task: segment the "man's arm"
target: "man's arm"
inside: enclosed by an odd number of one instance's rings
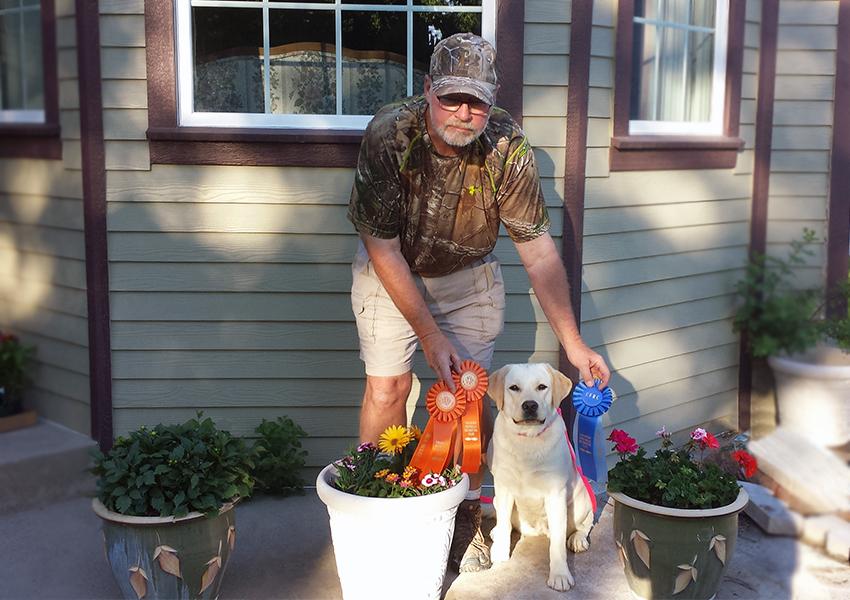
[[[570,290],[563,264],[551,236],[546,233],[530,241],[515,244],[538,300],[549,322],[566,352],[568,359],[579,371],[582,380],[589,385],[593,382],[594,377],[602,379],[602,387],[607,386],[610,376],[610,372],[603,358],[587,346],[580,335],[570,303]]]
[[[361,233],[361,238],[372,262],[377,275],[393,302],[412,328],[419,339],[428,364],[453,392],[455,388],[451,375],[452,366],[459,368],[461,359],[457,351],[445,335],[441,332],[417,288],[408,265],[401,252],[400,238],[383,239]]]

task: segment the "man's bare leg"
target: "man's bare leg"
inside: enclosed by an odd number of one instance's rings
[[[395,425],[407,425],[406,403],[412,384],[411,371],[401,375],[385,377],[366,375],[366,386],[360,416],[360,441],[377,443],[379,437],[388,426]]]

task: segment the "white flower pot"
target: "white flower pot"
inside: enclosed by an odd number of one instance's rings
[[[338,573],[344,598],[348,600],[413,599],[440,599],[457,508],[464,499],[469,487],[467,475],[454,487],[440,493],[410,498],[368,498],[342,492],[331,486],[337,469],[331,464],[322,470],[316,481],[318,495],[327,506]]]
[[[791,356],[774,356],[767,359],[774,374],[780,425],[806,437],[810,442],[823,446],[838,446],[850,441],[850,355],[834,347],[821,345],[805,353]]]

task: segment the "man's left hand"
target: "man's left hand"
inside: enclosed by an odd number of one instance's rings
[[[570,345],[566,352],[568,360],[578,369],[581,379],[589,386],[593,385],[595,379],[601,380],[600,389],[605,388],[608,384],[610,377],[610,370],[602,357],[582,342],[578,342]]]

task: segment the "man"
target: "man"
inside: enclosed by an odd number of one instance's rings
[[[361,146],[348,215],[362,238],[353,266],[352,301],[367,378],[360,420],[360,441],[375,441],[386,426],[407,423],[405,402],[411,388],[411,361],[418,340],[432,370],[454,390],[451,373],[467,357],[489,370],[496,338],[502,330],[505,305],[504,287],[498,262],[492,254],[500,224],[504,224],[526,269],[535,294],[568,357],[587,383],[597,376],[606,386],[610,375],[604,360],[581,340],[569,302],[569,289],[563,264],[548,231],[549,223],[533,154],[522,131],[505,111],[493,107],[497,86],[494,47],[477,35],[465,33],[448,37],[435,46],[423,95],[383,107],[369,124]],[[480,532],[481,512],[479,501],[482,473],[470,477],[470,492],[459,510],[449,563],[461,571],[476,571],[490,567],[489,551]],[[485,446],[492,419],[485,401]]]

